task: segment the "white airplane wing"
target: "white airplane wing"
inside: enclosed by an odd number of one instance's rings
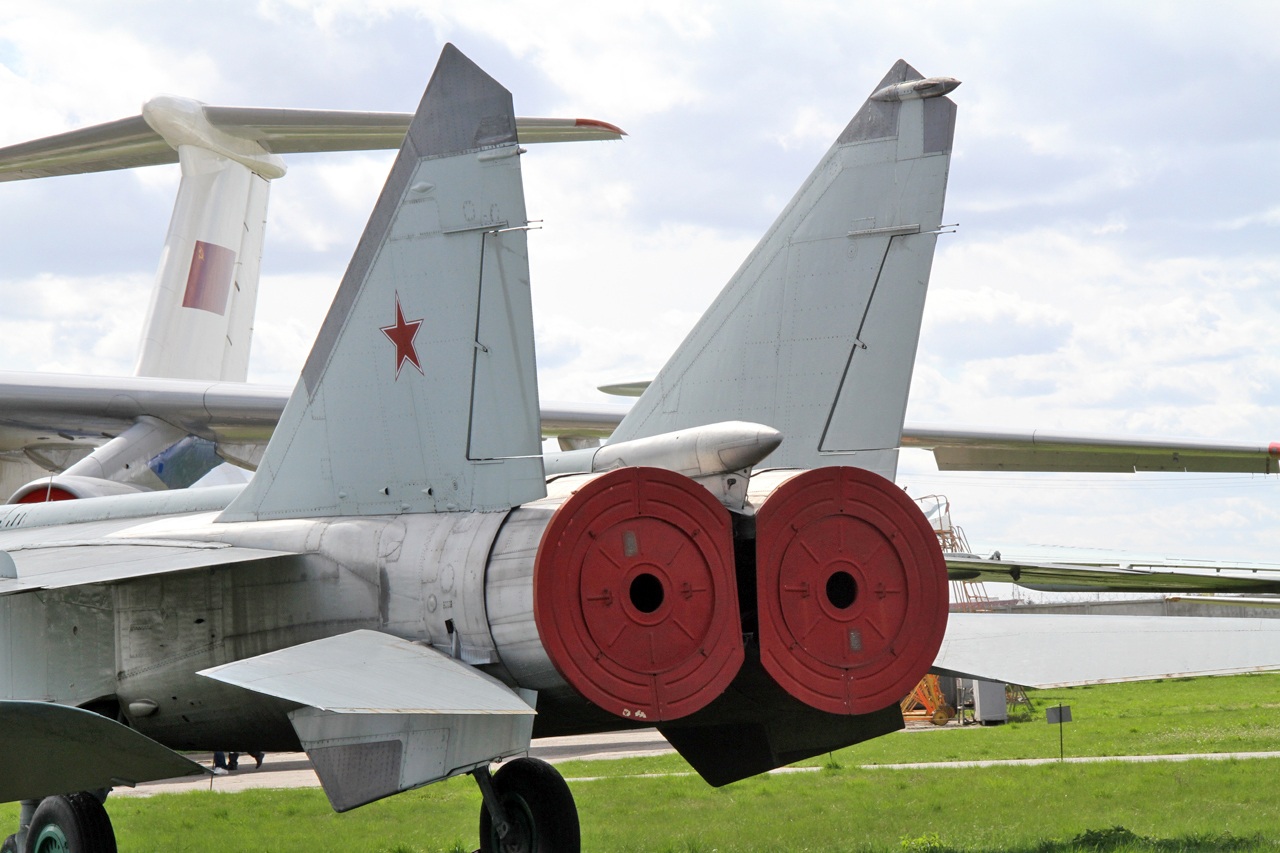
[[[1056,431],[945,425],[905,422],[901,434],[901,447],[930,450],[940,471],[1120,472],[1159,471],[1209,473],[1280,473],[1280,442],[1250,442],[1103,434]],[[599,386],[601,392],[618,396],[640,397],[650,385],[652,380],[638,380]]]
[[[1156,617],[1034,614],[952,613],[932,671],[938,674],[963,676],[1041,688],[1193,676],[1236,674],[1280,669],[1280,620],[1218,617]]]
[[[1128,436],[1036,430],[999,429],[907,423],[902,430],[901,446],[932,450],[939,471],[1120,472],[1161,471],[1270,474],[1280,472],[1280,442],[1236,442],[1195,439]]]
[[[219,453],[229,455],[247,467],[255,467],[254,448],[259,452],[266,445],[292,391],[290,387],[238,383],[140,377],[110,377],[57,374],[0,372],[0,458],[30,458],[47,470],[60,471],[85,453],[85,448],[121,433],[142,416],[156,417],[217,444]],[[627,407],[614,404],[543,401],[540,410],[541,434],[551,436],[566,434],[607,437],[626,413]]]
[[[963,581],[1013,583],[1032,590],[1058,592],[1280,593],[1280,571],[1268,571],[1246,566],[1193,564],[1125,565],[1092,564],[1086,565],[983,558],[972,554],[944,553],[950,580]]]
[[[291,552],[240,547],[217,543],[164,540],[124,540],[98,539],[40,543],[4,552],[12,563],[11,577],[5,577],[5,558],[0,555],[0,596],[40,589],[60,589],[94,583],[106,583],[144,576],[286,556]]]
[[[265,152],[273,154],[399,149],[414,114],[406,113],[212,106],[193,102],[211,126],[233,137],[260,145]],[[147,122],[146,113],[0,148],[0,182],[131,168],[180,162],[177,150]],[[626,132],[608,122],[592,119],[516,117],[517,136],[520,144],[620,139]]]

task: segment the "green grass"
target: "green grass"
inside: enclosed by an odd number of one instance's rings
[[[688,772],[679,756],[561,764],[566,777],[607,777],[599,781],[570,783],[580,808],[585,850],[630,853],[731,853],[735,851],[864,851],[868,853],[1079,853],[1280,850],[1280,759],[1146,764],[1114,763],[904,771],[858,768],[863,763],[1057,755],[1056,728],[1043,723],[1043,706],[1060,700],[1071,705],[1076,721],[1066,729],[1069,755],[1280,750],[1280,676],[1268,675],[1035,692],[1036,721],[1001,727],[897,734],[836,753],[832,767],[818,772],[758,777],[715,790],[696,777],[626,778],[635,773]],[[204,792],[107,801],[123,853],[263,851],[367,851],[371,853],[451,853],[474,850],[480,798],[470,779],[455,779],[337,816],[319,790],[261,791],[227,794]],[[0,806],[0,825],[15,825],[16,805]]]
[[[1093,756],[1280,751],[1280,673],[1212,678],[1182,679],[1027,692],[1036,709],[1030,719],[1023,711],[1022,720],[1001,726],[933,729],[897,733],[801,763],[805,765],[824,765],[832,760],[841,766],[994,759],[1058,757],[1058,729],[1045,723],[1044,709],[1059,702],[1072,707],[1073,722],[1065,725],[1065,747],[1067,756]],[[566,777],[691,772],[691,768],[677,755],[600,762],[569,762],[559,766]]]
[[[758,851],[858,851],[896,853],[944,853],[948,851],[1055,853],[1098,850],[1223,851],[1275,849],[1280,835],[1280,791],[1274,783],[1280,760],[1139,765],[1103,764],[918,771],[848,769],[756,778],[715,790],[695,778],[617,779],[573,784],[583,823],[585,851],[674,853]],[[471,780],[457,779],[339,815],[333,813],[319,790],[251,791],[235,794],[201,792],[107,801],[123,853],[266,851],[281,853],[368,851],[372,853],[452,853],[473,850],[480,799]],[[6,806],[0,818],[12,822],[15,810]]]

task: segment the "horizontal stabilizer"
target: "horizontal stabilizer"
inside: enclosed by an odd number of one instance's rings
[[[1258,573],[1256,569],[1227,567],[1121,566],[1077,565],[986,559],[970,554],[944,553],[950,581],[1014,583],[1029,589],[1050,592],[1177,592],[1280,593],[1280,572]]]
[[[902,447],[932,450],[939,470],[962,471],[1113,472],[1167,471],[1211,473],[1253,473],[1272,474],[1280,472],[1280,443],[1112,435],[1036,430],[906,424],[902,432]]]
[[[271,154],[388,149],[400,148],[414,114],[400,113],[210,106],[194,102],[210,125],[230,136],[254,142]],[[131,168],[179,162],[178,152],[139,115],[0,148],[0,182]],[[626,133],[610,123],[592,119],[516,117],[516,132],[520,144],[619,139]]]
[[[498,680],[432,648],[375,631],[359,630],[201,671],[201,675],[233,685],[327,711],[349,714],[534,714],[528,704]]]
[[[99,714],[73,707],[41,702],[0,700],[0,765],[10,769],[0,775],[0,803],[117,786],[131,787],[145,781],[206,774],[207,769],[131,729]]]
[[[514,691],[492,677],[426,646],[370,630],[359,630],[202,671],[202,675],[240,687],[306,705],[289,716],[335,810],[344,811],[390,795],[463,773],[494,760],[526,751],[532,735],[534,691]]]
[[[973,613],[951,613],[940,651],[931,672],[977,678],[1031,687],[1045,688],[1194,676],[1239,674],[1280,669],[1280,620],[1219,617],[1163,617]]]

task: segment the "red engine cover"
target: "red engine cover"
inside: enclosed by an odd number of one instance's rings
[[[616,470],[589,481],[558,509],[544,532],[534,566],[534,615],[543,646],[562,677],[590,701],[620,716],[658,721],[675,719],[697,711],[722,693],[739,670],[744,659],[735,575],[730,514],[706,489],[681,475],[656,468],[631,467]]]
[[[787,692],[812,706],[831,713],[859,714],[877,711],[903,699],[923,677],[935,659],[945,631],[948,611],[947,573],[939,542],[920,509],[901,489],[879,475],[854,467],[827,467],[806,472],[784,483],[764,502],[757,515],[757,575],[761,653],[764,666]]]

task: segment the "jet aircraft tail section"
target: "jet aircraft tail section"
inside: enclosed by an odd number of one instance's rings
[[[444,51],[294,391],[253,480],[222,516],[223,520],[470,510],[500,510],[544,496],[520,153],[510,93],[449,44]]]
[[[943,95],[959,84],[948,78],[924,79],[902,60],[896,63],[614,433],[613,443],[716,422],[736,420],[765,424],[781,431],[787,439],[764,463],[771,467],[813,468],[826,465],[854,465],[892,479],[936,237],[940,225],[954,129],[955,104]]]

